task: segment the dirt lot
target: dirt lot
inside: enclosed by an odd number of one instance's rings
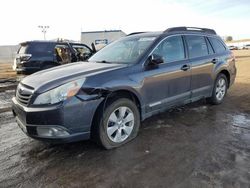
[[[3,79],[15,78],[16,74],[12,69],[12,64],[10,63],[0,63],[0,80]]]
[[[109,151],[105,151],[88,141],[62,145],[48,145],[31,139],[24,135],[15,123],[11,112],[0,113],[0,187],[108,187],[227,187],[250,187],[250,70],[250,51],[236,51],[238,74],[236,82],[230,90],[226,99],[222,105],[216,106],[208,105],[203,101],[166,112],[143,121],[139,136],[135,140],[121,148]],[[9,101],[14,92],[8,91],[0,95],[6,97],[2,101]]]

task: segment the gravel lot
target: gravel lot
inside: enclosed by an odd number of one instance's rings
[[[135,140],[120,148],[108,151],[102,149],[89,141],[60,145],[49,145],[29,138],[18,128],[10,111],[0,112],[0,187],[127,187],[230,187],[249,187],[250,183],[250,69],[250,51],[236,51],[238,74],[236,82],[229,92],[223,104],[218,106],[211,106],[202,101],[166,112],[148,119],[143,122],[138,136]],[[8,107],[10,99],[13,94],[13,89],[5,92],[0,92],[0,105]]]

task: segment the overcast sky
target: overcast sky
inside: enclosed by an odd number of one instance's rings
[[[0,12],[1,21],[0,34],[0,45],[15,44],[28,40],[36,40],[43,39],[42,33],[37,25],[50,25],[47,34],[47,39],[63,38],[75,40],[80,40],[80,35],[81,31],[107,30],[114,29],[120,29],[127,33],[138,31],[155,31],[164,30],[169,27],[178,26],[187,26],[206,27],[215,29],[220,36],[232,35],[234,39],[250,38],[250,0],[164,0],[86,0],[6,0],[1,1]]]

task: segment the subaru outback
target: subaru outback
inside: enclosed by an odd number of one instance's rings
[[[18,85],[16,95],[13,99],[13,112],[20,128],[29,136],[36,139],[52,142],[70,142],[92,138],[107,149],[120,146],[130,141],[137,136],[141,121],[153,115],[171,108],[189,103],[205,98],[213,104],[221,104],[226,94],[228,89],[234,82],[236,75],[235,59],[233,54],[214,30],[203,28],[175,27],[162,32],[133,33],[108,45],[94,55],[86,62],[80,62],[52,68],[47,71],[41,71],[25,78]]]

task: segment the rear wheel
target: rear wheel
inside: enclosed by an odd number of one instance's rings
[[[135,103],[130,100],[125,98],[121,98],[110,102],[107,106],[103,112],[103,108],[99,109],[99,118],[97,118],[97,137],[101,145],[107,149],[111,149],[122,145],[130,141],[135,138],[138,132],[140,124],[140,115],[137,107]]]
[[[228,87],[228,82],[227,77],[223,74],[219,74],[216,79],[213,90],[212,96],[213,97],[209,98],[209,102],[213,104],[221,104],[223,102],[224,98],[226,95]]]

